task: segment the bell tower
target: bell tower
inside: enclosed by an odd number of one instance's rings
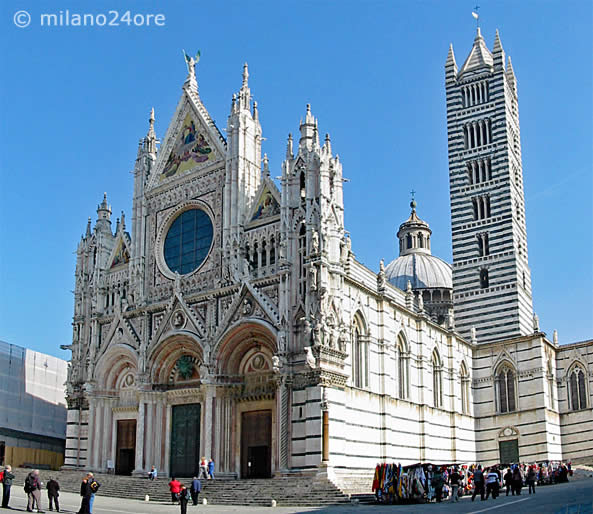
[[[516,81],[510,58],[505,64],[505,53],[497,30],[492,52],[488,49],[478,26],[472,49],[462,67],[458,69],[452,45],[449,50],[445,66],[451,215],[452,231],[454,307],[457,330],[468,340],[474,326],[478,343],[486,342],[526,335],[533,332],[531,282],[528,261],[517,89]]]

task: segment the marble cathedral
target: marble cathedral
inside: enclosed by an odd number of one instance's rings
[[[295,141],[289,135],[279,188],[271,178],[267,157],[261,155],[262,131],[244,67],[241,87],[232,100],[224,138],[200,99],[193,58],[188,58],[188,73],[174,116],[159,148],[151,112],[148,134],[140,142],[135,164],[131,234],[123,213],[113,229],[106,195],[98,207],[94,227],[90,219],[77,251],[74,319],[67,394],[68,416],[65,467],[139,474],[155,466],[165,475],[192,476],[201,455],[214,458],[219,476],[265,477],[298,471],[328,476],[340,486],[356,475],[369,475],[378,461],[495,462],[573,459],[593,456],[593,340],[559,346],[556,333],[550,342],[533,313],[528,262],[516,79],[497,32],[492,53],[478,30],[471,51],[459,69],[451,46],[445,65],[453,256],[453,266],[431,254],[431,229],[411,205],[411,216],[398,228],[399,257],[375,273],[358,262],[344,227],[342,166],[327,135],[321,143],[317,120],[308,106]]]

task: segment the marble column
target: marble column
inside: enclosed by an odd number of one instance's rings
[[[202,447],[203,449],[202,454],[208,458],[212,458],[212,434],[213,426],[212,428],[213,421],[212,410],[213,402],[212,400],[215,394],[214,387],[210,385],[206,385],[205,406],[205,410],[203,418],[204,422],[202,429],[204,443]]]
[[[146,468],[149,469],[154,463],[154,457],[153,459],[154,452],[154,422],[155,424],[154,415],[154,409],[155,405],[152,399],[146,403],[146,419],[145,423],[146,427],[145,434],[145,458]]]
[[[155,425],[154,450],[154,455],[153,459],[158,471],[161,471],[163,468],[162,449],[163,441],[163,432],[164,428],[163,421],[164,404],[163,400],[159,398],[156,404]]]
[[[169,475],[169,469],[170,461],[169,463],[170,450],[171,440],[170,442],[171,434],[172,405],[166,405],[166,411],[165,434],[165,448],[164,465],[165,475]]]
[[[145,417],[145,403],[144,399],[140,399],[138,409],[136,429],[136,450],[135,468],[132,475],[142,475],[146,472],[143,467],[144,453],[144,439]]]
[[[93,398],[88,398],[89,409],[87,429],[87,441],[86,464],[88,469],[92,469],[94,464],[93,459],[93,454],[96,443],[94,436],[94,427],[96,412],[96,400]]]

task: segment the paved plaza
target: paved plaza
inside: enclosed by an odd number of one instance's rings
[[[560,514],[591,514],[593,510],[593,478],[589,474],[577,476],[569,483],[537,488],[536,495],[523,494],[519,497],[511,496],[501,496],[495,500],[489,500],[482,502],[477,499],[474,503],[467,497],[455,504],[446,501],[440,504],[383,506],[379,505],[340,505],[319,508],[311,507],[280,507],[272,508],[210,505],[188,506],[188,513],[247,513],[266,512],[277,514],[288,514],[309,512],[334,514],[343,513],[412,513],[441,512],[449,514],[458,513],[475,514],[485,512],[501,513],[506,512],[521,513],[526,512]],[[143,502],[125,499],[104,497],[99,494],[95,503],[94,514],[171,514],[180,512],[179,506],[170,504]],[[68,513],[76,513],[80,505],[80,499],[78,495],[70,493],[62,493],[60,497],[62,511]],[[26,502],[24,493],[20,487],[13,487],[11,503],[14,511],[25,511]],[[43,496],[42,507],[47,508],[47,496]]]

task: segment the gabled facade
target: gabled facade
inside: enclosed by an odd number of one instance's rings
[[[564,434],[574,449],[584,440],[572,428],[564,406],[575,405],[578,412],[591,413],[591,342],[575,346],[580,365],[563,357],[563,348],[546,340],[539,327],[525,328],[521,296],[510,293],[512,330],[528,333],[512,338],[493,321],[467,322],[467,304],[451,295],[459,283],[458,236],[455,221],[453,282],[449,265],[430,254],[431,230],[415,213],[400,228],[400,258],[375,274],[357,261],[344,226],[342,166],[327,135],[321,139],[318,122],[308,105],[296,139],[289,135],[279,188],[271,178],[267,156],[261,156],[262,133],[257,106],[251,99],[246,64],[240,89],[233,98],[224,139],[200,99],[194,65],[191,59],[181,98],[159,148],[152,111],[147,134],[140,143],[134,170],[132,236],[126,232],[123,213],[114,234],[106,196],[98,208],[96,225],[89,224],[78,248],[71,366],[68,379],[68,426],[65,466],[143,475],[153,465],[166,475],[193,476],[200,455],[214,458],[219,476],[260,477],[296,471],[322,474],[344,484],[353,473],[368,476],[377,461],[490,462],[516,446],[519,457],[554,458],[565,453]],[[460,74],[451,51],[447,64],[448,105],[461,95],[461,82],[486,66],[496,76],[499,57],[491,57],[480,36]],[[506,162],[515,159],[502,136],[494,151],[501,205],[519,194],[506,177]],[[466,210],[469,188],[458,183],[468,163],[455,161],[452,167],[452,204]],[[525,226],[502,214],[500,230],[509,235]],[[532,438],[523,433],[523,419],[543,426]],[[450,111],[450,137],[459,139],[461,126]],[[527,263],[509,253],[514,271]],[[475,263],[463,261],[459,269],[468,271]],[[508,70],[499,82],[509,88]],[[492,256],[492,267],[503,262]],[[524,400],[527,390],[534,400]]]

